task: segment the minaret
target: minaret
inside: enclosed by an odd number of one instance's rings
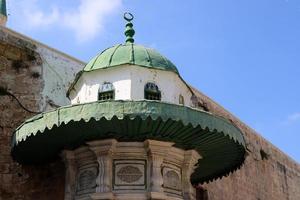
[[[6,26],[7,18],[6,4],[6,0],[0,0],[0,26]]]

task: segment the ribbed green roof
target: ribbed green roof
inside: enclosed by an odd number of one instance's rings
[[[50,112],[40,114],[24,122],[21,126],[17,128],[13,136],[12,149],[12,154],[17,161],[27,163],[43,162],[58,155],[61,150],[66,149],[72,149],[84,144],[86,141],[99,139],[114,138],[120,141],[143,141],[147,139],[153,139],[174,142],[176,147],[187,149],[194,149],[198,151],[203,158],[199,160],[196,170],[191,177],[192,184],[205,182],[226,175],[240,167],[244,160],[245,156],[245,142],[241,131],[225,119],[218,117],[206,112],[179,105],[144,100],[142,101],[101,101],[62,107]]]
[[[153,49],[144,47],[145,46],[128,43],[126,44],[120,44],[107,49],[102,52],[91,60],[85,67],[82,71],[92,71],[92,70],[108,68],[120,65],[129,64],[136,65],[149,68],[163,70],[172,71],[178,74],[178,71],[175,65],[169,60]]]
[[[0,0],[0,15],[2,15],[7,16],[6,5],[6,0]]]

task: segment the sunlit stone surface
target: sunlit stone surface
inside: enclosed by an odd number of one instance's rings
[[[78,148],[72,151],[64,151],[62,155],[66,166],[66,178],[65,199],[69,200],[74,199],[82,200],[91,199],[148,199],[155,199],[159,200],[176,199],[195,199],[195,190],[190,183],[190,176],[193,171],[194,166],[201,157],[196,151],[192,150],[185,151],[181,149],[173,147],[173,143],[150,140],[143,142],[118,142],[114,139],[100,140],[89,142],[84,146]]]

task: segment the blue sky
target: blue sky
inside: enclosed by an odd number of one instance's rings
[[[122,17],[123,12],[130,11],[135,15],[134,26],[136,32],[135,39],[137,43],[154,48],[170,59],[178,68],[184,79],[219,103],[294,159],[300,163],[300,24],[300,0],[253,0],[249,1],[231,0],[191,0],[187,1],[171,0],[154,0],[150,1],[130,0],[8,0],[8,6],[9,18],[8,27],[69,54],[84,61],[88,61],[100,51],[117,43],[124,43],[124,21]]]

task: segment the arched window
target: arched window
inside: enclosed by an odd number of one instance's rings
[[[98,100],[107,100],[114,99],[114,87],[112,83],[108,82],[104,82],[100,87],[98,93]]]
[[[179,95],[179,104],[184,105],[184,97],[181,95]]]
[[[145,99],[152,100],[161,100],[161,92],[158,87],[155,83],[151,83],[149,82],[145,85],[144,92]]]

